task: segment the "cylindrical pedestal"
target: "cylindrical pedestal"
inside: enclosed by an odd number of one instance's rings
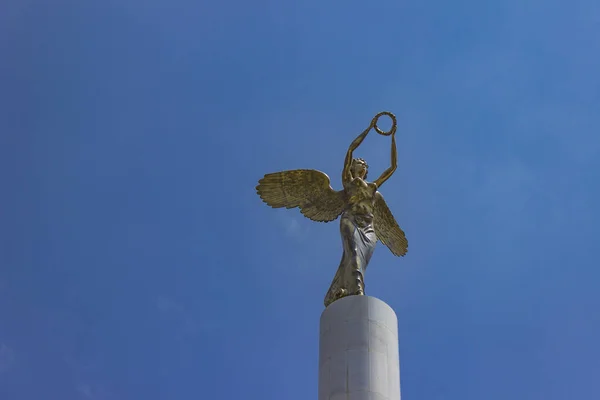
[[[319,391],[318,400],[400,400],[400,384],[397,317],[392,309],[384,302],[373,297],[357,295],[345,297],[334,302],[322,313],[320,324],[319,369]]]

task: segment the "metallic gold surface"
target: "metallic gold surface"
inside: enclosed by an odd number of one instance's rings
[[[324,301],[326,307],[334,301],[347,295],[364,295],[364,274],[378,240],[387,246],[395,256],[404,256],[408,248],[408,243],[404,233],[394,218],[378,188],[391,177],[397,167],[397,155],[395,137],[397,122],[395,116],[391,112],[384,111],[376,115],[367,129],[362,132],[351,144],[346,154],[342,176],[343,191],[336,191],[331,187],[329,177],[324,173],[316,170],[304,169],[278,172],[265,175],[256,188],[258,194],[265,203],[274,208],[293,208],[298,207],[304,216],[314,221],[325,222],[333,221],[341,215],[340,230],[343,247],[342,259]],[[391,165],[372,183],[366,181],[368,166],[364,160],[353,157],[353,153],[361,144],[371,129],[384,136],[391,136]],[[392,119],[392,127],[386,133],[377,126],[378,119],[385,114]]]

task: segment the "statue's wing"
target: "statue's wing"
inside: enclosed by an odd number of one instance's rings
[[[268,174],[261,178],[256,189],[258,194],[265,203],[274,208],[284,207],[289,208],[299,207],[302,214],[312,220],[322,222],[334,221],[342,212],[345,206],[344,192],[334,190],[330,185],[330,179],[325,173],[315,170],[299,169]]]
[[[404,233],[394,218],[383,197],[378,191],[376,195],[373,212],[374,216],[374,228],[377,238],[390,249],[393,254],[397,256],[403,256],[407,253],[408,243]]]

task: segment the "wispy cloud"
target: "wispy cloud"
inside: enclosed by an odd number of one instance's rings
[[[286,233],[290,236],[294,236],[299,234],[301,229],[300,225],[297,219],[292,217],[290,219],[289,217],[289,222],[286,229]]]
[[[300,214],[298,209],[293,210],[284,210],[287,212],[280,212],[276,213],[279,222],[283,228],[287,236],[291,238],[296,240],[300,240],[304,238],[308,233],[310,229],[309,225],[300,219],[305,218]],[[293,215],[295,213],[298,215]]]
[[[84,399],[94,399],[94,396],[91,388],[89,384],[82,383],[77,386],[77,391],[81,396]]]
[[[174,319],[179,329],[177,335],[178,339],[181,339],[186,336],[192,336],[204,331],[212,330],[216,328],[215,322],[203,320],[201,324],[188,312],[182,304],[166,296],[159,296],[157,300],[157,309],[163,317]]]
[[[98,385],[94,385],[84,382],[82,382],[77,385],[76,390],[82,400],[115,400],[118,398],[112,392],[108,390],[104,387]]]
[[[14,362],[14,350],[10,347],[3,343],[0,346],[0,373],[8,372],[12,366]]]

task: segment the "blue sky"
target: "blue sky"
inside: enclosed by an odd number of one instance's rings
[[[398,115],[399,170],[380,190],[410,240],[409,254],[400,260],[378,245],[366,277],[367,293],[387,301],[399,315],[402,398],[435,400],[556,399],[592,399],[600,397],[600,301],[597,253],[600,192],[600,3],[593,1],[417,1],[331,2],[111,0],[101,2],[4,0],[0,12],[0,399],[114,400],[131,399],[305,399],[317,397],[318,324],[323,298],[342,255],[337,223],[319,224],[303,219],[297,210],[271,210],[256,195],[253,188],[265,172],[311,167],[328,173],[337,189],[346,147],[378,111],[389,110]],[[389,165],[389,138],[371,135],[357,154],[368,160],[372,177]]]

